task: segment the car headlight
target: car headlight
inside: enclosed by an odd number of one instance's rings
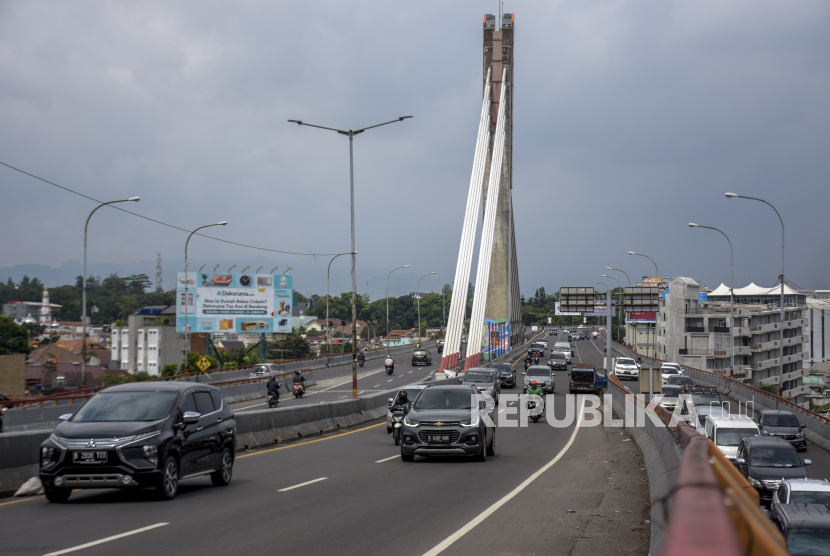
[[[750,476],[748,477],[748,481],[752,487],[764,488],[764,485],[759,481]]]
[[[421,424],[417,421],[413,420],[411,420],[407,417],[405,417],[403,421],[405,426],[410,427],[417,427]]]
[[[773,436],[773,435],[765,430],[763,432],[762,430],[762,435],[765,436]]]
[[[55,449],[51,447],[42,447],[41,452],[41,467],[51,462]]]
[[[475,416],[475,417],[469,420],[460,422],[461,427],[477,427],[479,423],[479,416]]]
[[[144,456],[148,461],[154,465],[158,465],[158,449],[156,445],[143,445],[143,452]]]
[[[804,434],[803,432],[799,432],[795,434],[796,438],[804,438]]]

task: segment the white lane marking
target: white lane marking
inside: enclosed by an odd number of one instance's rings
[[[401,457],[399,455],[395,455],[388,458],[382,459],[375,462],[376,463],[380,463],[384,462]]]
[[[346,397],[346,396],[340,396],[339,399],[347,398]]]
[[[123,533],[74,547],[50,553],[44,556],[56,556],[80,550],[132,535],[143,532],[163,526],[170,525],[166,522],[163,522]]]
[[[501,507],[520,493],[528,486],[563,457],[563,455],[567,452],[574,442],[583,419],[584,403],[584,397],[581,399],[577,422],[569,441],[555,457],[514,489],[446,539],[429,551],[424,554],[424,556],[436,556],[442,552],[486,519]]]
[[[322,481],[327,480],[327,479],[328,478],[324,477],[323,478],[319,478],[314,480],[309,481],[289,487],[283,488],[284,489],[279,489],[278,492],[283,492],[288,491],[311,484]]]
[[[340,383],[334,385],[320,390],[316,390],[312,392],[309,392],[309,394],[315,394],[320,393],[345,384],[351,384],[353,380],[350,376],[347,381]],[[385,372],[385,369],[380,369],[376,371],[362,376],[358,377],[358,380],[368,377],[381,372]]]
[[[390,379],[386,382],[391,382],[395,379]]]
[[[261,406],[262,405],[266,405],[266,403],[258,403],[260,404],[256,404],[249,406],[248,406],[241,408],[240,408],[233,410],[237,412],[241,411],[255,407]]]
[[[506,410],[502,409],[497,413],[502,413]]]
[[[381,385],[379,383],[378,385],[376,385],[372,388],[377,388]]]

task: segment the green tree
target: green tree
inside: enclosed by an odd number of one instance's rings
[[[15,323],[12,318],[5,316],[0,316],[0,354],[10,354],[19,353],[28,354],[32,351],[28,342],[29,334],[26,328]]]

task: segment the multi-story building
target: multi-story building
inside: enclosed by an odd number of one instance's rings
[[[773,288],[761,288],[753,284],[735,291],[734,325],[730,321],[729,290],[724,286],[710,293],[707,299],[701,300],[699,285],[693,279],[680,277],[672,281],[665,296],[660,302],[660,311],[657,316],[657,339],[658,357],[693,367],[729,375],[731,353],[730,348],[730,334],[734,336],[735,377],[756,384],[765,379],[800,370],[806,354],[803,350],[805,339],[803,332],[806,322],[804,314],[806,297],[786,288],[784,319],[782,323],[778,296]],[[784,383],[784,390],[794,386]]]
[[[804,363],[804,368],[810,368],[817,364],[830,359],[830,290],[816,290],[807,297],[805,313],[807,320],[807,325],[804,330],[805,342],[804,351],[806,352]]]
[[[120,326],[112,325],[111,338],[111,368],[124,369],[131,373],[145,372],[151,375],[159,375],[162,368],[168,364],[178,364],[182,362],[183,344],[182,335],[176,332],[176,326],[157,324],[158,318],[151,315],[136,314],[128,316],[128,326]]]

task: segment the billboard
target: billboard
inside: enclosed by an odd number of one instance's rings
[[[510,348],[510,322],[498,322],[485,317],[482,338],[481,354],[489,354],[490,359],[500,353],[506,353]]]
[[[604,317],[608,314],[605,302],[595,304],[593,312],[587,312],[583,313],[577,312],[561,312],[560,303],[556,301],[555,306],[555,315],[564,316],[574,316],[597,317]],[[615,304],[612,301],[612,313],[614,310]]]
[[[559,302],[555,302],[555,315],[564,316],[581,316],[581,313],[577,312],[562,312],[560,308],[560,304]]]
[[[656,322],[656,312],[643,312],[639,313],[631,312],[628,317],[628,322],[633,323],[652,323]]]
[[[291,306],[293,294],[293,277],[289,275],[190,273],[177,273],[177,332],[244,333],[286,333],[291,331]]]

